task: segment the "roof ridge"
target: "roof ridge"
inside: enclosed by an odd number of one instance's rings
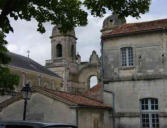
[[[97,103],[101,105],[103,105],[107,107],[111,107],[107,105],[102,102],[98,101],[100,100],[96,100],[92,98],[91,98],[81,95],[75,95],[67,92],[56,90],[45,88],[37,86],[35,86],[41,90],[45,91],[49,93],[51,93],[48,91],[52,91],[53,93],[54,94],[62,98],[66,98],[65,99],[70,101],[71,102],[78,104],[80,104],[76,102],[78,101],[75,101],[75,102],[69,98],[65,97],[66,96],[61,96],[55,93],[58,92],[70,95],[71,96],[86,98],[86,99]],[[74,98],[75,97],[73,97],[73,98]],[[97,104],[97,106],[98,106],[98,105]]]
[[[33,71],[46,74],[51,76],[55,76],[61,78],[63,78],[58,75],[58,74],[48,69],[44,66],[40,64],[34,60],[30,58],[23,55],[22,55],[15,53],[9,51],[8,54],[11,58],[11,59],[13,58],[9,64],[9,65],[13,65],[17,67],[20,67],[31,70],[32,71]],[[18,62],[18,60],[22,62],[22,64],[18,64],[17,60]]]
[[[165,19],[158,19],[154,20],[142,21],[138,22],[126,23],[122,25],[132,24],[135,24],[148,23],[160,21],[167,20],[167,18],[163,18]]]
[[[163,18],[165,19],[160,19],[148,21],[141,22],[131,23],[124,24],[120,26],[115,28],[111,31],[109,31],[109,32],[102,35],[102,39],[108,39],[114,37],[118,37],[130,35],[135,34],[137,34],[149,32],[156,32],[165,31],[163,30],[167,29],[167,18]]]

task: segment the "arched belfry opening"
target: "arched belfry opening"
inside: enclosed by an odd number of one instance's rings
[[[56,49],[56,56],[58,57],[62,57],[62,45],[61,44],[57,44]]]
[[[75,49],[73,44],[71,47],[71,57],[74,57],[74,53]]]
[[[97,76],[91,76],[89,79],[89,87],[91,88],[97,85],[98,84],[98,80]]]

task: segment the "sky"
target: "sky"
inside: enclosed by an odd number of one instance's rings
[[[30,58],[43,65],[45,65],[45,60],[49,60],[51,57],[51,47],[50,38],[53,26],[48,23],[45,24],[46,32],[47,33],[42,34],[36,31],[37,27],[37,24],[35,20],[33,20],[29,22],[23,20],[15,21],[11,19],[11,23],[14,29],[14,33],[9,33],[6,38],[8,42],[8,43],[7,47],[9,51],[26,56],[28,56],[27,50],[28,51],[29,49],[30,53]],[[82,61],[88,61],[92,51],[95,49],[99,56],[100,54],[100,40],[101,34],[100,30],[102,29],[102,24],[104,19],[112,13],[108,11],[108,13],[103,16],[105,17],[100,18],[94,17],[90,15],[88,17],[88,25],[83,27],[77,27],[75,30],[77,39],[77,51],[81,56]],[[143,15],[142,14],[140,19],[136,19],[131,17],[127,17],[126,19],[127,23],[139,22],[144,21],[154,20],[158,19],[167,18],[167,9],[166,4],[167,6],[167,0],[152,0],[152,1],[149,12]]]

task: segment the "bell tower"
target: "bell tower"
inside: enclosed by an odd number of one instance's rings
[[[66,33],[66,34],[61,33],[56,25],[53,29],[51,39],[51,59],[53,63],[57,63],[59,60],[59,62],[74,63],[76,62],[76,43],[77,37],[76,39],[74,30],[71,31]]]
[[[68,32],[64,34],[60,32],[57,26],[55,26],[52,31],[51,40],[51,58],[50,60],[46,60],[46,68],[47,68],[52,71],[56,73],[63,78],[63,85],[62,89],[65,90],[68,82],[70,78],[70,69],[72,66],[70,65],[77,65],[76,62],[76,42],[77,38],[75,36],[75,31],[73,30]]]

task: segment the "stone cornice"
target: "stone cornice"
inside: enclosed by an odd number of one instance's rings
[[[117,118],[124,117],[139,117],[140,119],[141,113],[139,112],[118,112],[116,113],[115,114],[116,119]],[[167,117],[167,113],[165,112],[156,112],[159,116],[160,117]],[[111,116],[112,116],[112,115],[111,114]]]
[[[127,76],[123,76],[119,77],[121,76],[117,76],[110,78],[105,79],[104,77],[104,84],[106,84],[110,82],[114,82],[127,81],[134,81],[147,80],[147,81],[150,80],[163,79],[167,79],[167,74],[145,74],[139,75],[135,74],[137,75]]]

